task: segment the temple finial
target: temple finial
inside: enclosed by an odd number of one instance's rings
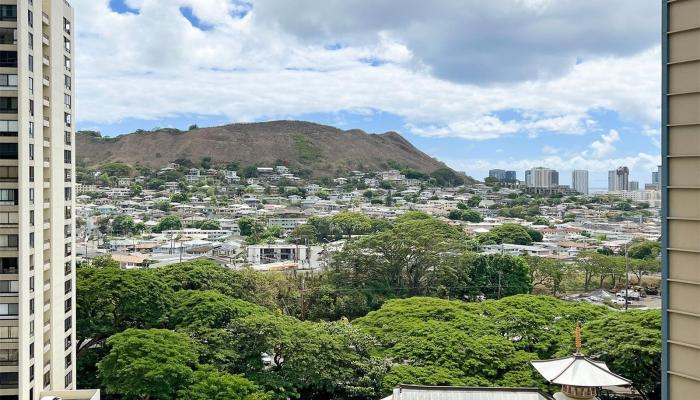
[[[581,330],[579,321],[576,322],[575,336],[576,354],[579,355],[581,354],[582,341],[581,336]]]

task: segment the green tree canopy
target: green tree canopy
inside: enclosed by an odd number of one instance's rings
[[[107,343],[111,350],[98,364],[99,376],[108,394],[120,394],[124,399],[169,400],[174,399],[177,392],[188,387],[192,381],[198,355],[192,342],[186,335],[168,330],[158,329],[143,330],[135,329],[128,329],[109,338]]]
[[[162,326],[166,315],[173,301],[173,291],[160,280],[147,270],[122,270],[115,268],[100,268],[82,267],[77,269],[77,312],[79,316],[77,324],[77,340],[78,354],[86,348],[103,342],[107,337],[129,328],[149,328]]]

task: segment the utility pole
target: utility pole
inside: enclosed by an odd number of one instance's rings
[[[301,300],[301,320],[304,321],[305,319],[305,300],[304,296],[305,288],[305,277],[303,273],[301,276],[300,302]]]
[[[500,270],[498,273],[498,299],[501,299],[501,279],[502,273]]]
[[[625,242],[625,311],[629,310],[628,309],[629,285],[628,264],[628,259],[627,242]]]

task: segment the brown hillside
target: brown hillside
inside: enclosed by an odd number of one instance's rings
[[[329,126],[297,121],[275,121],[260,123],[237,124],[186,131],[166,130],[133,133],[113,138],[100,138],[81,134],[77,136],[77,160],[91,166],[110,161],[120,161],[135,165],[142,165],[154,168],[160,168],[177,159],[183,158],[198,162],[205,157],[211,157],[215,163],[237,162],[241,165],[273,166],[281,160],[288,166],[313,170],[316,175],[332,174],[337,170],[378,170],[387,168],[390,160],[426,173],[446,166],[419,150],[397,133],[369,134],[359,130],[345,131]]]

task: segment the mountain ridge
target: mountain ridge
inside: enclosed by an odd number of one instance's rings
[[[240,123],[204,128],[196,128],[186,131],[169,128],[150,131],[138,131],[113,137],[102,137],[93,132],[79,132],[76,136],[77,162],[87,166],[95,166],[105,162],[117,161],[159,169],[178,159],[187,159],[197,162],[209,156],[214,164],[234,162],[244,165],[273,166],[281,163],[294,168],[311,170],[315,176],[331,175],[340,171],[361,170],[365,171],[391,168],[390,164],[410,168],[426,174],[449,167],[418,149],[397,132],[392,131],[376,134],[357,129],[343,130],[330,126],[310,122],[281,120],[255,123]]]

